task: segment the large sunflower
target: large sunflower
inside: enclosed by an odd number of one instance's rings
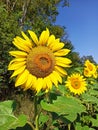
[[[13,44],[20,50],[13,51],[9,51],[10,55],[14,56],[15,58],[9,63],[8,70],[14,70],[13,74],[12,74],[11,78],[15,76],[16,76],[16,78],[15,87],[20,86],[25,90],[30,89],[31,89],[37,92],[37,93],[41,90],[49,91],[52,87],[52,84],[54,84],[57,88],[58,84],[58,83],[62,83],[62,77],[66,75],[67,73],[64,68],[65,67],[70,67],[71,60],[65,57],[70,51],[69,49],[61,49],[64,47],[64,43],[60,42],[60,39],[56,39],[54,35],[50,35],[48,29],[46,29],[46,30],[42,32],[38,39],[37,35],[32,31],[30,30],[28,31],[31,37],[31,40],[23,31],[22,34],[23,38],[22,38],[18,36],[15,38],[14,39]]]
[[[75,74],[70,75],[72,76],[68,76],[68,78],[66,82],[64,83],[66,83],[66,87],[68,87],[70,91],[74,93],[76,96],[76,94],[80,95],[81,94],[86,90],[87,90],[86,85],[87,85],[85,79],[83,78],[84,77],[77,73]]]

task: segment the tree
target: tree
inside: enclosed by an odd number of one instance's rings
[[[84,64],[84,63],[87,59],[91,61],[90,62],[97,64],[93,57],[94,56],[88,55],[90,56],[83,56],[81,59],[82,64]]]

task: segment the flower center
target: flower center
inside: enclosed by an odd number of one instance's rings
[[[76,80],[74,80],[74,82],[73,80],[71,84],[74,89],[79,89],[80,87],[80,82]]]
[[[31,74],[36,76],[37,78],[41,78],[41,77],[43,78],[49,75],[54,69],[55,63],[55,59],[54,55],[50,49],[44,46],[40,46],[33,48],[30,52],[27,57],[27,68]]]

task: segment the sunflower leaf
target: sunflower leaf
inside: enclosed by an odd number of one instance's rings
[[[95,120],[93,117],[92,122],[92,126],[94,126],[98,127],[98,114],[96,114],[97,118]]]
[[[76,123],[76,125],[75,130],[96,130],[92,128],[90,128],[87,126],[86,125],[82,127],[81,124],[82,123]]]
[[[45,122],[47,122],[49,118],[49,116],[42,113],[41,113],[39,118],[39,122],[42,126]]]
[[[94,94],[94,96],[86,93],[87,94],[83,94],[82,97],[83,101],[86,102],[94,104],[98,104],[98,99],[97,96],[96,98]],[[95,94],[96,94],[96,93],[95,92]]]
[[[0,102],[0,130],[4,130],[15,129],[17,127],[21,127],[25,125],[27,120],[25,115],[20,115],[18,118],[14,116],[13,111],[13,110],[15,106],[13,101],[7,100],[9,101]]]
[[[59,116],[62,116],[67,119],[65,120],[68,120],[68,122],[73,121],[77,118],[77,114],[80,114],[86,110],[85,106],[81,104],[80,100],[79,100],[76,98],[72,97],[58,96],[56,100],[55,101],[54,99],[52,104],[46,102],[42,100],[41,103],[41,105],[44,110],[57,113]]]

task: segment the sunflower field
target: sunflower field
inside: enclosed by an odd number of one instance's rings
[[[57,1],[45,0],[45,2],[42,0],[35,0],[37,1],[29,0],[15,0],[1,0],[0,5],[0,12],[1,16],[0,23],[0,84],[0,130],[98,130],[98,64],[94,61],[92,57],[88,56],[89,57],[80,58],[78,53],[74,52],[74,48],[71,42],[67,39],[67,35],[66,28],[58,26],[53,24],[55,22],[58,12],[57,8],[62,2],[58,0]],[[68,6],[68,1],[62,0],[63,4],[62,6]]]

